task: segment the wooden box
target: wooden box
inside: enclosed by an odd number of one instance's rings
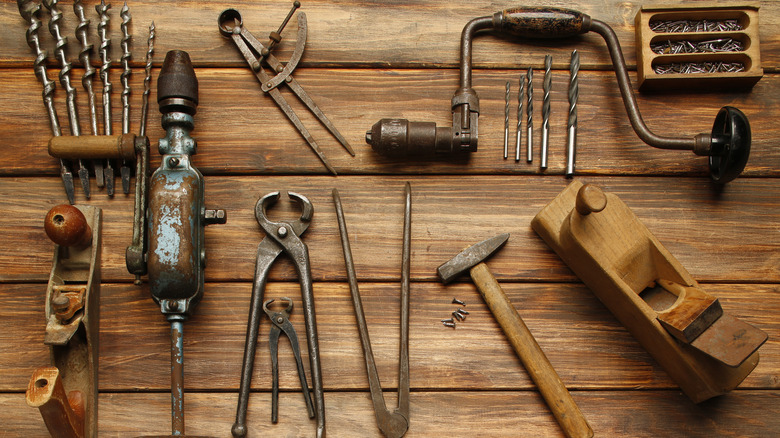
[[[749,89],[763,76],[760,58],[758,5],[747,5],[731,6],[720,4],[691,6],[642,6],[635,18],[637,57],[637,71],[640,91],[653,91],[682,89],[713,90]],[[691,63],[741,63],[745,68],[738,72],[671,72],[659,74],[655,71],[658,66],[672,69],[672,65]],[[691,49],[700,42],[730,39],[743,46],[738,51],[708,51],[692,53],[673,53],[672,47],[685,40]],[[663,28],[659,31],[653,29],[658,22],[695,21],[722,22],[727,20],[737,25],[733,28],[725,26],[718,28],[711,26],[685,26],[691,29],[682,29],[683,25]],[[666,53],[656,53],[650,45],[669,43]]]

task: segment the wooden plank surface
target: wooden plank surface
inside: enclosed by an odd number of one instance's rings
[[[303,239],[310,247],[329,436],[378,437],[331,197],[334,186],[341,192],[375,357],[389,406],[395,404],[403,185],[411,181],[413,201],[411,289],[411,437],[454,436],[561,436],[561,431],[473,285],[465,276],[449,287],[439,284],[434,269],[466,246],[499,233],[510,232],[510,241],[488,263],[598,436],[780,436],[780,192],[780,97],[780,2],[759,1],[763,79],[748,92],[639,94],[638,100],[645,122],[659,134],[689,136],[709,131],[718,108],[735,105],[749,115],[753,136],[751,157],[743,176],[722,188],[708,181],[706,159],[688,152],[660,151],[643,144],[630,128],[603,42],[595,35],[559,41],[523,41],[487,34],[475,39],[473,83],[481,102],[479,151],[467,159],[388,159],[375,154],[364,140],[365,131],[381,117],[399,117],[448,125],[450,100],[458,84],[459,35],[466,21],[513,5],[508,3],[432,0],[408,2],[304,1],[309,29],[306,52],[295,76],[358,152],[352,159],[287,90],[283,92],[341,176],[331,177],[277,107],[265,97],[235,48],[216,30],[218,13],[231,6],[242,12],[245,25],[259,37],[276,28],[290,5],[277,1],[178,2],[162,11],[158,1],[129,1],[133,21],[132,130],[137,130],[147,27],[153,19],[157,27],[155,78],[166,50],[187,49],[196,65],[201,98],[193,134],[199,148],[193,162],[206,176],[206,207],[226,209],[229,222],[206,229],[206,295],[184,327],[187,433],[227,437],[234,417],[256,248],[263,237],[252,212],[258,197],[275,190],[294,190],[311,198],[316,214]],[[620,196],[707,292],[719,298],[724,310],[768,333],[757,368],[735,391],[698,405],[692,404],[651,357],[531,229],[529,220],[567,184],[563,176],[569,53],[576,48],[581,54],[577,180],[595,183]],[[0,409],[5,436],[46,437],[40,414],[25,405],[23,393],[32,370],[49,361],[43,342],[43,301],[54,245],[43,235],[42,218],[51,206],[65,201],[56,163],[45,151],[50,132],[16,2],[0,0],[0,200]],[[132,196],[108,197],[93,184],[94,196],[87,202],[77,186],[77,201],[104,209],[100,351],[100,436],[112,437],[167,433],[170,428],[169,328],[145,285],[135,286],[125,268],[124,253],[132,232]],[[541,69],[545,52],[553,55],[550,169],[543,173],[537,168],[543,74],[536,70],[536,161],[531,165],[502,159],[504,83],[511,80],[514,121],[517,80],[529,65]],[[280,342],[280,424],[270,424],[269,322],[262,321],[249,410],[250,435],[312,436],[315,425],[306,418],[288,342]],[[530,3],[574,8],[614,26],[630,69],[636,65],[633,20],[641,2]],[[289,260],[281,259],[272,269],[266,298],[292,297],[297,307],[291,319],[305,344],[298,279]],[[69,36],[83,129],[87,127],[86,95],[81,89],[71,2],[62,2],[63,32]],[[111,8],[115,128],[120,123],[119,2]],[[153,85],[149,121],[153,168],[160,164],[155,141],[163,136]],[[453,331],[440,323],[453,309],[452,296],[466,301],[470,316]],[[276,54],[284,61],[293,51],[296,23],[293,19]],[[45,21],[40,36],[49,54],[49,76],[56,80],[58,71]],[[68,131],[63,91],[58,82],[55,99],[64,131]],[[285,201],[271,211],[274,218],[294,217],[298,212]],[[94,0],[86,0],[95,44]]]

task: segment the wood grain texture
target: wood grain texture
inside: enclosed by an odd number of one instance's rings
[[[160,163],[156,143],[163,134],[156,102],[156,78],[165,53],[171,49],[187,50],[195,64],[200,86],[200,105],[192,134],[200,147],[192,162],[205,174],[206,207],[227,209],[228,223],[206,229],[206,296],[184,328],[187,432],[227,437],[234,417],[256,247],[263,237],[252,213],[258,197],[275,190],[294,190],[311,198],[316,214],[304,240],[310,247],[330,437],[378,437],[331,198],[333,186],[341,192],[375,357],[389,406],[394,404],[397,378],[399,286],[404,182],[412,183],[411,436],[561,436],[561,431],[472,283],[465,277],[446,287],[436,280],[435,268],[469,245],[499,233],[512,233],[509,242],[488,264],[598,436],[775,436],[780,434],[780,238],[780,159],[778,114],[780,87],[780,2],[761,1],[759,30],[764,78],[749,92],[642,94],[637,99],[647,125],[659,134],[689,136],[709,131],[718,108],[731,104],[749,115],[754,147],[743,177],[719,189],[708,181],[706,159],[688,152],[662,151],[644,145],[631,130],[603,42],[596,34],[562,41],[523,41],[487,34],[474,39],[474,86],[481,100],[480,149],[468,159],[395,160],[374,154],[363,134],[382,117],[451,124],[450,100],[458,84],[459,36],[465,22],[512,5],[492,2],[311,0],[302,2],[309,24],[307,49],[294,76],[356,149],[352,159],[287,90],[282,91],[340,175],[332,178],[273,102],[262,95],[259,84],[230,42],[218,34],[217,17],[226,7],[238,8],[247,27],[262,40],[286,15],[290,2],[241,0],[221,2],[130,0],[132,23],[131,130],[138,132],[147,28],[154,19],[157,36],[148,128],[153,169]],[[727,311],[769,333],[757,368],[736,391],[699,405],[692,404],[651,357],[530,228],[530,219],[568,184],[563,177],[569,53],[576,48],[581,54],[577,179],[595,183],[620,196],[658,239]],[[23,394],[32,371],[49,360],[44,335],[43,300],[54,247],[42,231],[47,209],[65,200],[56,161],[45,152],[50,133],[22,17],[14,1],[0,0],[0,208],[0,418],[7,436],[44,437],[47,431],[36,410],[25,407]],[[131,239],[132,197],[119,194],[111,199],[93,183],[93,199],[86,201],[77,186],[77,201],[104,209],[100,351],[100,436],[117,437],[170,431],[169,328],[145,284],[137,288],[125,268],[124,252]],[[519,77],[529,67],[542,68],[544,53],[553,55],[550,168],[540,175],[537,166],[502,160],[504,83],[511,80],[514,99]],[[310,436],[315,428],[306,418],[289,343],[280,343],[280,424],[271,426],[268,321],[262,322],[249,419],[252,435]],[[588,1],[572,6],[614,27],[630,69],[635,69],[634,17],[642,2]],[[292,264],[282,257],[272,269],[266,297],[291,296],[297,303],[291,320],[302,337],[299,290]],[[82,90],[71,1],[61,2],[83,129],[87,127],[86,93]],[[120,129],[120,2],[112,2],[111,20],[115,129]],[[452,296],[468,302],[469,318],[452,330],[439,323],[453,311]],[[49,56],[49,77],[58,80],[46,12],[40,35]],[[288,60],[297,27],[293,18],[275,55]],[[68,132],[64,92],[58,82],[55,101],[64,130]],[[85,0],[92,43],[96,43],[94,0]],[[270,211],[276,219],[298,214],[285,202]],[[573,7],[559,0],[537,6]]]
[[[671,389],[677,386],[585,286],[579,285],[534,283],[505,283],[501,285],[568,389],[623,390],[634,388]],[[480,390],[486,388],[509,390],[525,390],[534,388],[514,351],[472,284],[457,284],[446,287],[434,282],[413,282],[411,290],[410,357],[412,390]],[[148,288],[125,284],[105,284],[102,288],[99,387],[102,392],[129,391],[166,391],[169,386],[169,327],[149,295]],[[185,324],[185,385],[188,390],[203,392],[237,390],[238,386],[251,287],[249,283],[207,283],[204,298],[192,319]],[[0,391],[24,391],[32,370],[49,359],[43,340],[43,293],[33,285],[1,285],[0,290],[0,340],[5,347],[0,353]],[[349,290],[345,283],[316,282],[314,288],[325,390],[367,390],[368,386]],[[741,389],[780,388],[777,372],[780,356],[780,291],[777,285],[712,285],[707,285],[707,291],[720,299],[725,311],[767,332],[770,340],[760,349],[761,359],[755,371],[741,384]],[[383,389],[396,388],[397,378],[399,284],[395,283],[361,283],[361,293]],[[271,385],[268,340],[269,321],[262,321],[252,388],[268,391]],[[300,387],[288,342],[280,342],[280,383],[282,390]],[[267,299],[290,296],[300,310],[300,292],[296,282],[271,282],[266,293]],[[440,324],[456,307],[449,303],[454,295],[465,301],[470,315],[453,330]],[[294,311],[291,320],[300,336],[304,333],[302,313]]]
[[[492,14],[509,5],[484,0],[454,3],[446,0],[437,0],[391,3],[380,1],[345,1],[309,0],[300,9],[308,15],[309,37],[302,65],[395,67],[454,67],[459,60],[459,39],[462,28],[471,19]],[[221,36],[217,27],[218,15],[229,6],[241,12],[245,26],[264,42],[268,33],[278,27],[288,10],[286,2],[245,0],[225,2],[180,1],[177,7],[161,12],[156,2],[149,0],[135,0],[129,3],[134,32],[133,59],[137,64],[143,61],[148,24],[154,20],[158,30],[157,48],[160,54],[172,49],[188,50],[197,65],[243,65],[243,60],[229,41]],[[560,40],[538,40],[488,35],[478,37],[474,54],[475,64],[481,68],[511,68],[519,64],[542,67],[543,53],[552,53],[557,60],[556,69],[568,62],[568,53],[575,48],[583,55],[583,68],[603,68],[611,64],[602,39],[591,34],[583,37]],[[605,22],[615,29],[629,64],[635,65],[634,18],[642,3],[608,0],[604,2],[574,4],[557,1],[537,5],[573,8]],[[24,38],[25,23],[19,15],[15,2],[4,0],[0,5],[0,45],[7,48],[0,59],[4,65],[20,65],[32,59]],[[780,67],[780,39],[774,30],[780,22],[780,5],[769,0],[760,1],[760,35],[763,68],[770,70]],[[294,18],[284,32],[280,59],[289,59],[297,27]],[[111,36],[119,41],[119,6],[109,10]],[[67,9],[62,32],[71,36],[76,25],[71,11]],[[95,40],[93,0],[84,2],[92,20],[91,39]],[[111,50],[112,59],[117,62],[121,54],[118,43]],[[45,31],[42,40],[47,47],[51,45],[51,37]],[[68,53],[75,59],[78,52],[71,47]]]
[[[691,437],[773,436],[780,426],[777,391],[739,391],[700,405],[693,405],[680,393],[673,391],[578,392],[573,394],[599,436],[655,437],[682,434]],[[495,437],[558,437],[563,435],[537,393],[529,391],[488,391],[471,394],[463,392],[425,392],[411,393],[412,416],[407,437],[451,436],[456,437],[490,436]],[[166,394],[120,394],[102,394],[100,407],[102,413],[99,426],[101,437],[122,437],[167,432],[170,426],[166,411],[170,402]],[[310,436],[315,424],[307,419],[302,399],[298,393],[281,393],[279,425],[270,424],[270,393],[258,393],[249,405],[248,418],[250,436],[282,435],[287,436]],[[326,405],[344,407],[327,411],[329,436],[365,438],[382,436],[375,424],[368,391],[362,392],[328,392],[325,397]],[[228,438],[234,417],[236,394],[187,393],[185,397],[188,411],[187,432]],[[47,437],[45,430],[37,412],[19,403],[22,396],[3,393],[0,397],[0,407],[10,420],[6,426],[29,437]],[[641,406],[641,409],[626,409],[627,406]]]
[[[481,100],[479,151],[462,158],[393,159],[380,156],[364,141],[365,132],[381,118],[396,117],[451,125],[450,100],[458,85],[458,70],[298,69],[294,75],[355,149],[357,156],[351,158],[289,90],[281,90],[339,174],[474,174],[495,173],[515,175],[539,174],[539,166],[502,159],[505,81],[511,81],[511,97],[515,100],[521,70],[482,70],[474,72],[474,87]],[[243,174],[328,174],[318,159],[272,100],[263,95],[258,82],[249,69],[197,69],[201,99],[192,134],[199,146],[193,163],[206,175]],[[581,71],[579,88],[577,174],[612,175],[693,175],[706,178],[709,173],[707,159],[686,151],[665,151],[647,146],[632,131],[612,72]],[[774,146],[780,132],[772,110],[780,93],[780,76],[767,74],[750,93],[740,92],[696,95],[638,95],[638,105],[649,128],[661,135],[691,137],[699,133],[710,133],[716,113],[725,105],[737,107],[749,117],[753,133],[752,151],[744,176],[780,176],[780,149]],[[5,139],[0,175],[59,174],[59,162],[48,155],[46,147],[51,136],[47,126],[48,118],[40,97],[41,87],[30,69],[0,69],[0,93],[8,104],[0,106],[0,136]],[[554,71],[551,96],[550,147],[547,174],[563,175],[565,167],[568,71]],[[154,167],[160,164],[156,144],[163,135],[156,103],[156,86],[152,89],[148,130],[152,145],[151,162]],[[140,112],[142,75],[133,74],[131,130],[137,132]],[[58,89],[55,95],[63,129],[67,129],[63,91]],[[85,92],[78,94],[83,128],[88,117]],[[120,127],[119,99],[115,99],[114,127]],[[541,96],[539,92],[536,118],[541,119]],[[541,123],[535,123],[536,141],[541,137]],[[118,82],[120,70],[112,70],[113,81]],[[541,74],[536,87],[541,88]]]
[[[256,247],[263,237],[254,216],[254,205],[260,197],[274,190],[287,189],[306,195],[314,204],[314,219],[303,239],[310,247],[313,279],[345,281],[346,276],[331,193],[333,186],[341,191],[347,222],[353,236],[353,250],[359,279],[399,279],[400,264],[403,185],[408,179],[412,185],[412,278],[418,280],[436,281],[436,267],[473,243],[503,232],[512,234],[506,248],[491,259],[490,266],[499,281],[575,281],[573,274],[530,228],[530,219],[566,185],[564,178],[496,176],[447,176],[403,178],[394,176],[336,177],[206,177],[206,207],[226,209],[228,224],[206,228],[208,268],[204,271],[208,281],[249,280],[253,276]],[[697,281],[780,282],[779,236],[774,229],[780,218],[780,184],[777,179],[739,178],[719,192],[704,178],[593,178],[582,178],[620,196]],[[3,178],[0,182],[0,201],[6,214],[0,216],[0,237],[8,249],[0,254],[0,281],[47,281],[53,246],[43,233],[43,214],[63,196],[59,178],[44,178]],[[89,203],[104,209],[103,281],[131,281],[125,268],[124,253],[132,234],[132,198],[118,195],[112,200],[98,192]],[[286,258],[278,263],[286,268],[272,271],[272,279],[295,279]],[[298,217],[288,202],[270,210],[275,217]]]

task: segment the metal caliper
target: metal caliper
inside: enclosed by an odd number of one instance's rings
[[[354,158],[355,154],[350,145],[333,124],[325,115],[297,81],[292,76],[292,72],[297,66],[304,52],[307,34],[307,25],[306,16],[302,11],[297,15],[298,33],[295,48],[293,54],[285,66],[270,52],[281,40],[281,33],[296,9],[300,6],[300,2],[295,1],[291,10],[276,32],[271,32],[266,47],[261,43],[244,27],[240,13],[234,9],[228,9],[222,12],[219,17],[219,30],[223,36],[231,38],[260,82],[262,91],[271,97],[304,138],[323,164],[334,175],[338,174],[328,162],[313,138],[279,90],[280,85],[286,84]],[[263,68],[264,63],[277,75],[272,76]]]

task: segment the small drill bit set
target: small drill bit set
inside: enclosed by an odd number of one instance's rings
[[[40,43],[39,30],[42,26],[42,11],[41,4],[32,0],[17,0],[20,13],[29,25],[26,34],[27,42],[35,55],[34,70],[43,87],[43,101],[47,111],[53,136],[49,143],[49,155],[60,159],[60,172],[68,200],[73,205],[75,197],[73,166],[78,168],[77,172],[85,197],[90,198],[90,173],[94,174],[98,188],[105,188],[108,195],[113,197],[115,190],[115,174],[118,167],[124,194],[129,194],[133,161],[139,176],[148,166],[148,141],[145,137],[148,102],[150,90],[154,29],[154,24],[150,25],[146,63],[142,109],[138,136],[130,133],[130,68],[131,16],[126,2],[119,11],[121,35],[121,89],[122,123],[120,136],[113,133],[111,95],[113,88],[109,73],[111,62],[109,51],[112,41],[108,29],[110,22],[109,10],[111,6],[103,0],[95,8],[96,29],[100,39],[98,47],[100,66],[98,75],[102,88],[103,131],[101,135],[99,127],[94,78],[97,72],[92,65],[92,54],[94,46],[89,40],[90,20],[81,1],[77,0],[72,4],[77,23],[75,34],[80,45],[79,58],[83,70],[82,83],[87,96],[90,119],[90,135],[82,135],[77,102],[77,91],[71,80],[72,64],[66,54],[68,39],[61,31],[63,15],[56,0],[44,0],[43,4],[50,15],[48,27],[55,41],[54,52],[60,66],[59,81],[65,91],[70,136],[63,136],[57,111],[54,103],[56,83],[48,77],[46,61],[47,53]],[[142,183],[142,178],[137,179],[136,193]]]
[[[737,6],[733,5],[687,6],[668,7],[642,6],[635,18],[638,84],[641,91],[680,89],[699,89],[714,90],[752,87],[763,75],[760,57],[758,5]]]
[[[569,105],[567,127],[566,158],[566,177],[574,176],[577,127],[577,101],[579,92],[578,77],[580,61],[578,52],[574,50],[571,55],[570,72],[568,87],[568,99]],[[533,68],[529,68],[526,75],[521,76],[519,82],[515,151],[515,162],[519,162],[521,155],[522,131],[522,115],[525,101],[527,101],[526,109],[527,121],[527,136],[526,161],[529,163],[533,162],[533,108]],[[552,74],[552,56],[548,54],[544,60],[542,119],[540,159],[540,168],[543,172],[548,166],[548,156],[550,128]],[[505,108],[504,159],[508,158],[510,131],[509,126],[510,82],[506,81]],[[523,90],[527,90],[524,97]]]

